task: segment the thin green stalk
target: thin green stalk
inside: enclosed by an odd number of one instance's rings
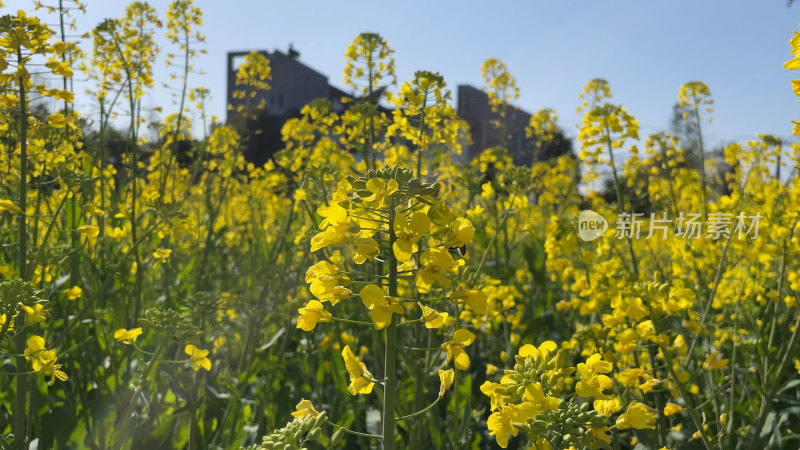
[[[795,345],[797,344],[800,327],[800,315],[798,315],[794,325],[794,329],[788,345],[784,353],[778,370],[769,389],[765,390],[762,396],[759,414],[755,421],[756,427],[753,435],[753,439],[750,449],[754,450],[758,448],[761,440],[760,437],[761,431],[764,425],[769,408],[775,395],[781,387],[780,381],[784,373],[792,362],[792,357]]]
[[[157,361],[169,338],[168,336],[160,343],[154,352],[152,358],[145,367],[141,376],[140,381],[131,394],[130,400],[123,417],[123,421],[120,427],[114,447],[115,450],[119,450],[123,445],[128,434],[128,427],[136,402],[136,398],[142,390],[141,386],[146,380],[150,372]]]
[[[415,386],[414,403],[414,410],[420,410],[422,407],[425,393],[423,380],[425,377],[425,359],[415,359],[414,370]],[[423,428],[423,421],[421,417],[416,423],[416,427],[411,434],[411,448],[421,448]],[[417,322],[415,326],[415,341],[418,347],[421,347],[425,344],[422,342],[424,327],[421,322]],[[396,419],[401,420],[402,418]]]
[[[715,279],[704,310],[700,320],[700,324],[701,330],[704,325],[706,319],[712,307],[714,298],[720,281],[721,281],[723,269],[728,250],[732,239],[730,235],[729,235],[722,252],[716,272]],[[693,338],[687,353],[689,359],[693,358],[693,350],[699,338],[702,333],[696,333]]]
[[[386,337],[385,348],[385,368],[383,376],[386,380],[384,392],[382,425],[383,429],[382,437],[384,450],[393,450],[395,446],[395,418],[394,414],[396,402],[396,394],[395,390],[396,382],[396,344],[397,318],[393,313],[390,325],[385,330]],[[397,262],[393,252],[390,252],[387,261],[389,272],[389,294],[392,298],[398,296]],[[394,214],[395,208],[394,201],[390,206],[390,224],[389,228],[390,246],[393,246],[397,238],[395,234],[393,225],[395,219]]]
[[[424,98],[423,103],[420,114],[420,121],[418,129],[418,137],[421,143],[424,128],[425,110],[427,102],[428,96],[428,89],[426,89],[424,93]],[[419,144],[417,147],[417,177],[420,178],[422,177],[422,148]]]
[[[704,222],[707,222],[708,210],[707,202],[706,185],[705,162],[705,156],[703,139],[701,129],[700,116],[696,95],[694,100],[695,110],[695,116],[697,131],[700,154],[701,159],[700,166],[700,171],[703,206],[703,216]]]
[[[620,213],[623,213],[625,208],[618,175],[613,154],[611,142],[611,131],[607,125],[605,129],[606,135],[606,140],[612,171],[615,188],[618,204],[618,209]],[[631,235],[627,235],[627,243],[632,265],[632,272],[634,277],[638,279],[638,266],[633,247]],[[634,215],[633,206],[633,202],[631,202],[631,227],[633,227]]]
[[[18,227],[19,243],[19,255],[18,272],[21,279],[28,282],[30,278],[27,273],[27,219],[26,215],[27,207],[27,176],[28,172],[27,135],[28,131],[27,116],[27,103],[24,78],[20,76],[18,80],[19,84],[20,117],[19,124],[20,159],[19,206],[20,210]],[[26,426],[27,416],[25,410],[25,406],[27,394],[27,376],[16,376],[16,410],[14,416],[14,424],[15,444],[23,444],[26,440]],[[26,347],[25,333],[18,331],[15,341],[15,350],[18,355],[23,354]],[[16,356],[16,366],[18,370],[27,365],[24,356]],[[24,60],[21,48],[17,47],[17,60],[20,67],[24,64]],[[22,318],[23,314],[18,314],[15,324],[17,330],[21,330],[23,323]]]
[[[336,424],[328,420],[327,423],[336,428],[346,433],[352,434],[357,436],[369,438],[374,439],[382,440],[382,436],[358,432],[349,429]]]
[[[400,421],[418,416],[423,414],[427,412],[435,406],[444,396],[438,396],[436,400],[429,405],[423,409],[417,411],[408,415],[399,417],[394,420]]]
[[[198,390],[198,383],[199,373],[195,372],[190,399],[188,407],[190,416],[189,437],[187,448],[190,450],[197,448],[198,421],[197,418]]]

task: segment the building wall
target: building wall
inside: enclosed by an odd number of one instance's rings
[[[458,85],[458,99],[457,112],[458,116],[467,121],[470,126],[472,145],[464,150],[469,160],[487,148],[502,144],[501,133],[491,122],[499,117],[493,112],[489,103],[489,97],[484,91],[469,85]],[[530,164],[530,154],[531,143],[525,134],[525,128],[529,123],[531,115],[525,111],[509,104],[507,112],[507,135],[506,145],[516,164]]]
[[[298,61],[299,54],[290,49],[289,54],[276,50],[272,52],[261,51],[270,61],[272,77],[270,83],[271,89],[267,91],[260,91],[255,98],[256,103],[262,99],[266,99],[266,113],[270,116],[286,118],[297,115],[303,106],[318,98],[326,98],[332,101],[335,111],[340,112],[345,108],[340,99],[346,94],[329,84],[326,76]],[[488,94],[479,89],[469,85],[458,85],[457,90],[457,115],[469,124],[472,144],[464,146],[463,159],[470,160],[486,148],[502,145],[501,132],[492,123],[498,117],[490,108]],[[507,112],[507,133],[506,146],[515,163],[531,165],[532,161],[532,141],[525,136],[525,129],[529,122],[531,115],[525,111],[509,104]],[[245,101],[232,99],[235,88],[237,61],[243,58],[248,52],[229,52],[227,61],[228,75],[228,104],[236,107]],[[235,110],[228,110],[227,123],[235,123],[238,118]]]
[[[258,91],[255,100],[256,105],[261,99],[266,99],[266,110],[269,115],[281,115],[298,111],[313,100],[319,98],[331,98],[331,89],[326,76],[303,64],[295,57],[277,50],[273,52],[261,51],[270,61],[272,78],[269,82],[271,89],[267,91]],[[243,103],[243,100],[233,99],[233,93],[237,88],[235,84],[238,59],[242,59],[248,52],[230,52],[228,56],[228,79],[227,100],[228,104],[236,106]],[[231,119],[233,111],[229,111],[228,118]]]

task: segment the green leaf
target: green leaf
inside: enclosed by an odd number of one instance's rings
[[[467,441],[467,434],[469,430],[469,425],[472,420],[472,414],[471,395],[466,397],[465,407],[463,412],[459,429],[459,443],[463,443]]]

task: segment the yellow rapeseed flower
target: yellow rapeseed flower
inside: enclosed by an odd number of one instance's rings
[[[185,353],[190,356],[190,363],[193,370],[197,371],[202,368],[210,372],[211,366],[211,361],[207,357],[209,351],[207,350],[196,348],[193,344],[189,344],[185,346]]]
[[[314,407],[310,400],[302,399],[296,406],[296,411],[290,414],[294,417],[299,419],[303,419],[310,416],[312,417],[316,417],[320,414]]]
[[[426,328],[433,329],[437,329],[441,327],[444,323],[448,317],[448,313],[444,312],[440,312],[433,309],[425,306],[421,303],[418,302],[418,306],[422,309],[422,318],[424,321]]]
[[[316,326],[318,322],[331,322],[332,316],[330,312],[324,310],[323,304],[316,300],[312,300],[307,303],[305,307],[298,309],[299,316],[297,320],[297,327],[305,331],[312,331]]]
[[[454,369],[448,369],[446,370],[439,370],[438,372],[440,380],[440,386],[439,397],[443,396],[444,394],[450,387],[454,381]]]
[[[441,348],[447,353],[447,360],[448,364],[452,359],[456,368],[460,370],[468,370],[470,363],[469,355],[463,349],[475,341],[476,336],[468,330],[463,328],[455,331],[452,339],[442,344]]]
[[[363,304],[371,311],[371,316],[377,330],[383,329],[390,324],[394,313],[401,314],[404,312],[402,305],[393,302],[391,298],[385,296],[383,289],[379,286],[374,284],[370,284],[362,288],[359,294]]]
[[[172,251],[171,249],[158,248],[153,254],[153,258],[154,257],[158,259],[164,260],[166,259],[171,255]]]
[[[31,307],[26,305],[22,305],[22,308],[26,313],[24,318],[26,326],[30,326],[37,323],[43,323],[46,319],[46,313],[44,307],[40,304],[36,303]]]
[[[666,416],[670,416],[681,412],[683,409],[681,406],[671,402],[669,402],[664,408],[664,415]]]
[[[457,265],[446,248],[433,248],[424,252],[420,257],[420,267],[416,279],[416,285],[419,292],[423,294],[429,293],[434,283],[437,282],[446,288],[450,286],[450,281],[446,275],[448,271]]]
[[[354,355],[349,345],[343,347],[342,354],[346,369],[350,377],[350,384],[347,388],[351,395],[364,394],[370,394],[375,383],[371,381],[372,375],[367,369],[364,363]]]
[[[618,430],[623,430],[631,428],[636,429],[651,429],[655,428],[656,415],[652,412],[650,408],[643,404],[638,402],[632,402],[625,413],[624,413],[617,419],[616,423]]]
[[[142,327],[138,327],[130,330],[124,329],[126,328],[121,328],[115,331],[114,336],[116,340],[125,344],[133,344],[137,340],[138,336],[142,334]]]
[[[70,301],[71,300],[76,300],[81,297],[82,293],[82,289],[78,286],[74,286],[64,291],[64,293]]]
[[[17,214],[21,212],[21,209],[11,201],[6,199],[0,199],[0,212],[6,211],[12,213]]]

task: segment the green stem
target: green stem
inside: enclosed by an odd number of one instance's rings
[[[787,348],[782,358],[781,363],[769,389],[764,391],[762,398],[758,417],[755,422],[756,426],[753,436],[751,450],[757,449],[761,440],[760,434],[765,422],[766,416],[769,411],[773,398],[781,386],[780,380],[792,361],[791,355],[793,354],[794,348],[797,343],[800,329],[800,315],[798,315],[794,325],[794,329]]]
[[[381,440],[383,436],[358,432],[349,429],[336,424],[332,422],[328,421],[327,423],[336,428],[346,433],[352,434],[357,436]]]
[[[396,345],[397,317],[393,313],[390,325],[386,328],[385,359],[385,368],[383,376],[386,380],[385,384],[382,421],[383,429],[382,437],[384,450],[393,450],[395,445],[395,418],[394,413],[396,401],[395,387],[396,383]],[[394,253],[390,252],[387,263],[389,268],[389,296],[394,297],[398,296],[397,263]],[[397,239],[393,228],[395,206],[393,201],[390,207],[390,223],[389,230],[391,248]]]
[[[141,385],[143,385],[155,364],[158,360],[158,357],[169,339],[169,337],[167,337],[159,344],[147,366],[144,369],[139,382],[131,394],[130,400],[124,414],[123,419],[114,447],[115,450],[121,449],[127,437],[128,426],[136,403],[136,397],[142,390]]]
[[[415,417],[425,413],[434,407],[443,397],[444,396],[439,396],[436,400],[429,405],[423,409],[405,416],[401,416],[401,417],[394,419],[397,421],[405,420],[406,419]]]
[[[331,317],[332,321],[350,324],[355,325],[374,327],[374,324],[369,322],[346,319],[344,319],[335,317]]]
[[[700,115],[699,111],[697,98],[695,97],[694,101],[695,109],[695,119],[696,123],[699,147],[701,160],[700,165],[700,170],[701,184],[703,203],[703,218],[704,222],[707,222],[708,210],[707,201],[706,186],[705,163],[705,156],[703,140],[701,129]]]
[[[425,394],[424,385],[423,381],[425,377],[425,359],[415,359],[414,370],[415,385],[414,404],[414,410],[421,410]],[[411,448],[421,448],[423,425],[422,417],[416,423],[415,429],[411,434]],[[415,326],[416,336],[415,343],[421,348],[424,344],[422,341],[424,334],[424,327],[421,322],[417,322]],[[399,347],[411,350],[415,347]],[[401,420],[402,418],[396,419]]]
[[[27,137],[28,128],[27,117],[27,103],[24,78],[20,75],[19,80],[20,117],[19,124],[20,132],[19,136],[20,154],[19,208],[20,208],[18,229],[19,239],[19,255],[18,272],[21,279],[25,281],[29,281],[26,268],[27,260],[27,219],[26,215],[27,207],[27,176],[28,170]],[[27,393],[27,376],[17,376],[16,381],[16,409],[14,417],[14,424],[15,444],[24,444],[26,437],[26,426],[27,418],[25,408]],[[16,354],[23,354],[26,347],[25,333],[18,332],[15,340]],[[22,356],[16,356],[16,366],[18,370],[26,365],[26,359]],[[25,314],[18,314],[15,325],[18,331],[22,328],[23,322],[21,318]],[[17,47],[18,64],[21,68],[24,62],[21,48]]]
[[[611,131],[607,125],[606,128],[606,140],[612,171],[618,204],[618,208],[620,213],[624,212],[624,204],[618,175],[613,154],[611,140]],[[638,279],[638,266],[633,247],[631,235],[627,235],[627,243],[632,265],[632,272],[635,278]],[[631,232],[632,234],[634,223],[634,219],[633,202],[631,202]]]

